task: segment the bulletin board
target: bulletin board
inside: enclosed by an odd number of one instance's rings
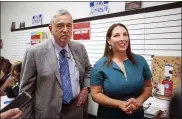
[[[158,98],[169,99],[169,101],[176,90],[178,84],[181,84],[181,57],[167,56],[152,56],[152,71],[153,79],[152,83],[153,87],[152,93],[153,91],[153,96],[160,97]]]

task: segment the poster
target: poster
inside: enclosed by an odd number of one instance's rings
[[[109,2],[107,1],[103,1],[101,2],[90,2],[90,12],[91,16],[95,16],[107,14],[109,13]]]
[[[90,40],[90,22],[84,22],[80,23],[74,23],[73,28],[73,40]]]
[[[32,24],[33,26],[42,25],[43,18],[42,14],[37,14],[39,15],[34,15],[32,18]]]
[[[38,31],[36,32],[32,32],[31,35],[31,45],[34,45],[45,41],[49,39],[49,32],[42,32]]]
[[[34,45],[40,43],[40,35],[38,34],[34,34],[32,35],[31,36],[31,45]]]

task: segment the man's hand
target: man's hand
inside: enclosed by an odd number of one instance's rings
[[[21,110],[17,108],[13,108],[15,109],[11,109],[7,111],[0,114],[0,118],[4,119],[7,118],[15,118],[13,119],[19,118],[22,114]]]
[[[86,102],[88,96],[88,92],[89,92],[87,88],[85,87],[84,89],[83,87],[79,95],[77,100],[79,100],[77,102],[77,106],[80,106]]]

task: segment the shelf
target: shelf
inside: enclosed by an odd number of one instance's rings
[[[14,29],[10,31],[12,32],[24,30],[26,30],[38,28],[46,27],[50,24],[45,24],[43,25],[33,26],[22,28]]]

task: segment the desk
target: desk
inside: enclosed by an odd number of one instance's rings
[[[2,109],[7,105],[13,100],[15,99],[13,98],[9,98],[5,95],[6,96],[1,96],[1,109]]]

